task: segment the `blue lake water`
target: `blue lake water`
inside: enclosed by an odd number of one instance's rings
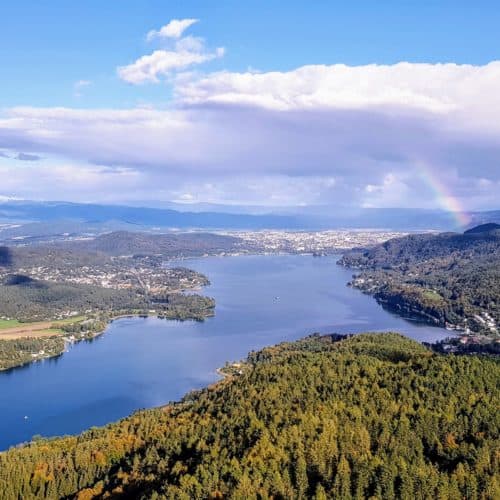
[[[199,388],[217,380],[216,369],[226,362],[244,358],[249,351],[286,340],[293,340],[314,332],[398,331],[420,341],[431,341],[449,336],[448,331],[404,320],[384,310],[372,298],[346,286],[353,272],[336,265],[336,257],[288,256],[243,256],[235,257],[193,259],[180,263],[206,274],[213,283],[202,292],[217,299],[216,316],[203,322],[182,322],[162,320],[155,318],[125,318],[113,322],[104,334],[92,341],[75,344],[61,357],[36,363],[0,374],[0,449],[28,440],[35,434],[49,436],[76,433],[91,426],[104,424],[123,417],[140,408],[153,407],[178,399],[189,390]]]

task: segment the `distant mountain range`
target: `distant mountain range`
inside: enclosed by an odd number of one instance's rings
[[[197,206],[195,211],[182,211],[177,209],[59,202],[46,202],[15,200],[0,200],[0,223],[14,223],[23,225],[22,234],[29,228],[34,233],[87,232],[99,232],[115,230],[150,229],[205,229],[209,230],[226,229],[254,230],[263,229],[315,230],[325,229],[360,228],[404,230],[448,230],[467,229],[458,227],[454,214],[438,210],[416,209],[354,209],[323,207],[310,207],[290,209],[269,209],[268,214],[261,208],[261,213],[231,213],[226,211],[196,211],[202,208]],[[478,224],[500,222],[500,210],[496,211],[470,213],[471,227]],[[9,229],[11,237],[16,237],[16,228]],[[177,204],[177,208],[190,208]],[[235,207],[242,210],[246,207]]]
[[[72,220],[89,224],[100,224],[112,221],[131,226],[154,226],[174,228],[233,228],[250,229],[264,227],[269,228],[298,227],[294,217],[273,215],[260,216],[248,214],[238,214],[211,212],[184,212],[168,209],[111,205],[86,204],[58,202],[9,201],[0,204],[0,218],[30,222],[40,222]]]

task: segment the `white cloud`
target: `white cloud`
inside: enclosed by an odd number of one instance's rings
[[[200,37],[187,36],[180,39],[175,42],[175,50],[179,52],[190,52],[201,53],[205,51],[205,43],[204,39]]]
[[[20,167],[13,165],[0,165],[0,175],[2,179],[2,192],[12,194],[24,199],[39,199],[91,201],[96,200],[95,193],[103,193],[105,189],[110,193],[109,200],[113,200],[117,196],[124,192],[131,192],[137,188],[137,184],[141,177],[140,173],[131,169],[116,168],[112,169],[73,163],[65,163],[61,164],[50,162],[35,167],[31,165],[24,167]],[[8,197],[14,200],[14,195]],[[37,182],[32,182],[35,177]]]
[[[158,83],[162,77],[168,77],[175,71],[182,70],[195,64],[200,64],[223,56],[224,50],[219,48],[214,52],[195,51],[182,49],[178,51],[158,50],[149,55],[142,56],[132,64],[118,68],[118,74],[120,78],[129,83],[135,84],[152,83]]]
[[[414,64],[405,62],[393,65],[381,65],[349,66],[338,64],[329,66],[321,65],[304,66],[289,72],[244,73],[220,72],[187,83],[177,88],[178,95],[190,104],[209,103],[250,105],[275,110],[298,110],[335,108],[355,110],[371,108],[384,108],[390,111],[392,107],[409,110],[420,110],[441,114],[452,113],[465,108],[472,111],[477,105],[483,116],[490,124],[494,115],[500,107],[500,95],[496,90],[500,81],[500,60],[483,66],[448,64]]]
[[[500,93],[500,61],[483,66],[403,63],[390,66],[305,66],[289,72],[211,74],[197,79],[194,75],[178,74],[174,80],[176,99],[168,109],[130,109],[126,110],[47,108],[13,108],[0,115],[0,149],[41,153],[45,157],[60,155],[82,162],[130,168],[139,173],[145,184],[170,186],[163,196],[189,194],[201,201],[231,201],[237,192],[241,203],[273,199],[277,203],[347,203],[376,206],[419,204],[427,207],[438,202],[435,194],[423,181],[419,166],[424,165],[465,204],[494,206],[500,178]],[[127,77],[138,82],[168,75],[172,64],[179,70],[185,65],[150,61],[130,72]],[[181,41],[170,53],[198,54],[197,39]],[[120,196],[135,196],[135,191],[123,189]]]
[[[171,42],[168,47],[156,50],[150,54],[142,56],[132,63],[117,69],[118,76],[123,80],[132,84],[159,83],[161,79],[169,79],[177,72],[192,66],[210,61],[224,56],[225,49],[220,47],[212,51],[206,49],[204,38],[189,36],[180,38],[184,30],[197,21],[196,19],[172,20],[159,31],[153,31],[148,34],[148,40],[158,37],[165,38],[173,38],[176,42]]]
[[[146,37],[148,41],[150,41],[156,38],[172,38],[176,39],[181,37],[184,31],[191,26],[199,21],[198,19],[194,19],[184,19],[180,20],[176,19],[171,20],[170,22],[162,27],[158,30],[153,30],[149,31]]]
[[[394,207],[408,206],[408,198],[410,191],[408,184],[402,179],[399,176],[392,173],[387,173],[383,178],[380,184],[367,184],[364,189],[366,196],[362,204],[364,208],[379,207],[389,208]],[[418,207],[422,200],[411,200]]]
[[[7,195],[0,195],[0,202],[5,202],[17,200],[17,201],[22,200],[22,198],[9,196]]]

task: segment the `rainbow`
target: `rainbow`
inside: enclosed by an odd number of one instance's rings
[[[453,216],[458,226],[462,228],[468,226],[471,220],[469,215],[457,198],[436,174],[426,165],[420,162],[417,166],[419,172],[422,178],[435,194],[435,198],[441,207]]]

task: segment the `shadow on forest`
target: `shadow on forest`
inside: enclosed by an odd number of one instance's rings
[[[3,246],[0,246],[0,266],[7,267],[11,265],[12,263],[12,254],[11,250],[7,247]]]

